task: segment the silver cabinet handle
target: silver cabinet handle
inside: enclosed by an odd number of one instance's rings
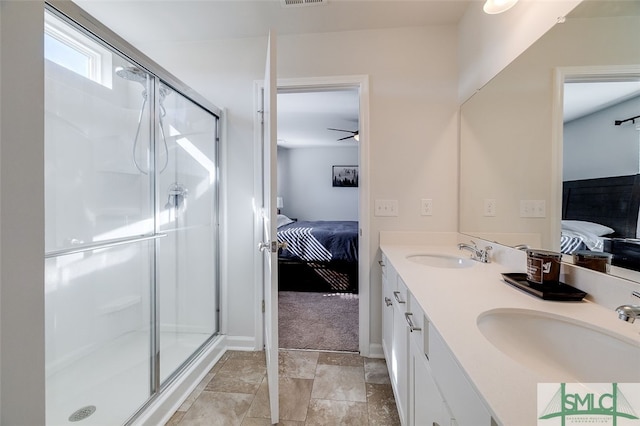
[[[410,332],[416,331],[420,331],[423,329],[415,326],[411,317],[414,315],[410,312],[407,312],[403,315],[405,315],[406,322],[408,323],[410,330]]]
[[[391,299],[385,296],[384,301],[387,307],[392,305],[393,304]]]
[[[400,291],[394,291],[393,293],[394,297],[398,303],[403,304],[407,302],[400,299]]]

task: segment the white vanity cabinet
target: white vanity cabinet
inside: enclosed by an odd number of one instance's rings
[[[383,323],[382,344],[400,419],[402,425],[419,426],[496,426],[483,402],[469,382],[445,342],[431,323],[417,300],[384,254],[381,261],[382,271],[382,317]]]

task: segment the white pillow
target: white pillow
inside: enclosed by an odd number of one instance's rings
[[[277,217],[277,225],[278,229],[279,227],[295,222],[286,216],[281,214],[278,214]]]
[[[562,220],[562,228],[567,230],[576,232],[581,233],[593,234],[597,236],[602,236],[616,232],[612,228],[599,224],[591,222],[584,221],[568,220]]]

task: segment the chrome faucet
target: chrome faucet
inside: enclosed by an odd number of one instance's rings
[[[489,251],[492,250],[492,246],[487,246],[483,249],[479,249],[474,241],[470,242],[474,245],[470,245],[465,243],[459,243],[458,246],[459,250],[467,250],[471,252],[471,259],[484,263],[490,263],[489,255]]]
[[[634,322],[636,318],[640,317],[640,305],[622,305],[615,309],[619,319],[630,323]]]

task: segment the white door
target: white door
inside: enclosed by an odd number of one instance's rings
[[[263,226],[263,238],[260,247],[263,252],[263,276],[265,347],[271,418],[272,425],[279,422],[278,375],[278,315],[277,250],[278,252],[276,217],[276,173],[277,169],[276,154],[277,133],[276,128],[277,119],[276,108],[277,89],[276,80],[276,34],[270,31],[268,44],[263,96],[263,146],[262,150],[263,162],[263,204],[262,208]]]

